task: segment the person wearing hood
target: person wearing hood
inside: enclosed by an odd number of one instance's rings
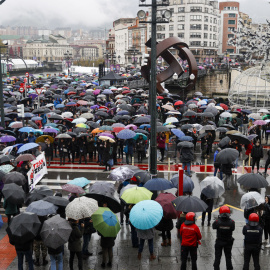
[[[138,163],[142,163],[143,158],[145,155],[145,151],[146,145],[145,140],[144,140],[142,135],[139,135],[139,137],[137,141],[136,142],[136,146],[138,154]]]
[[[269,244],[268,244],[264,247],[269,248],[270,248],[270,240],[269,235],[270,237],[270,196],[268,195],[266,196],[265,196],[264,213],[265,220],[264,229],[264,235],[265,239],[264,243],[267,243],[269,238],[269,240]]]
[[[232,262],[232,255],[231,253],[234,240],[232,236],[233,232],[235,229],[235,223],[230,217],[230,209],[229,207],[225,205],[221,207],[220,206],[218,219],[216,219],[212,225],[213,229],[217,230],[217,236],[215,246],[215,253],[214,270],[219,270],[220,268],[220,263],[222,255],[222,250],[224,250],[225,257],[226,263],[226,268],[227,270],[231,270],[233,269]]]
[[[255,163],[257,166],[257,172],[259,172],[260,159],[263,158],[263,150],[262,145],[261,145],[259,140],[257,140],[254,147],[253,147],[251,151],[252,163],[252,174],[254,171]]]

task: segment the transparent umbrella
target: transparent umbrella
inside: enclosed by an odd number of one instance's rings
[[[218,198],[225,192],[223,180],[222,182],[218,177],[212,176],[208,176],[210,177],[206,177],[200,184],[201,190],[204,195],[209,198]]]
[[[254,207],[259,206],[259,205],[264,203],[264,200],[262,196],[257,192],[249,192],[245,194],[244,194],[241,199],[240,206],[243,209],[249,209]]]

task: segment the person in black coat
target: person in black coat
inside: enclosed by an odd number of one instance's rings
[[[46,144],[45,155],[48,165],[49,167],[50,165],[50,164],[53,159],[53,146],[48,138],[45,141]]]
[[[259,172],[259,169],[260,159],[263,158],[263,149],[262,145],[261,145],[259,140],[257,140],[251,151],[252,163],[252,172],[254,172],[255,163],[257,166],[257,172]]]
[[[146,145],[146,144],[145,140],[144,140],[142,135],[141,134],[136,142],[136,147],[138,154],[138,163],[142,163],[142,161],[145,155]]]
[[[206,215],[207,212],[208,214],[208,223],[207,227],[208,226],[212,225],[210,223],[211,219],[211,215],[213,207],[214,200],[212,199],[214,198],[208,198],[205,194],[201,193],[200,198],[202,200],[208,205],[208,208],[204,211],[206,212],[202,212],[202,221],[201,225],[204,226],[205,219]]]
[[[109,260],[107,264],[108,267],[111,267],[112,265],[113,252],[112,249],[115,244],[115,237],[105,237],[98,232],[98,233],[101,237],[100,245],[102,248],[103,259],[102,262],[101,267],[104,269],[107,261],[107,254],[109,259]]]
[[[72,158],[72,162],[73,164],[76,156],[77,151],[78,153],[78,145],[75,137],[73,137],[70,144],[70,150]]]
[[[87,259],[88,257],[94,255],[88,251],[88,246],[91,239],[92,233],[96,232],[96,231],[93,226],[93,222],[91,218],[92,217],[89,217],[79,221],[79,224],[84,223],[83,243],[82,249],[83,259]]]
[[[104,147],[104,149],[102,155],[102,159],[104,166],[105,164],[105,170],[103,171],[108,171],[108,170],[110,171],[112,166],[111,165],[110,163],[109,165],[109,161],[112,159],[113,147],[112,147],[110,142],[108,141],[106,141]]]
[[[265,196],[265,200],[264,209],[265,216],[264,216],[265,218],[264,231],[265,241],[263,242],[267,243],[269,238],[269,242],[270,240],[269,235],[270,237],[270,197],[269,195]],[[265,246],[265,247],[269,248],[270,247],[270,243]]]
[[[87,150],[86,139],[84,138],[80,138],[80,140],[78,142],[79,158],[79,162],[81,165],[82,157],[83,155],[85,163],[86,165],[87,161]]]
[[[61,164],[65,165],[65,158],[67,154],[68,150],[67,149],[67,143],[63,140],[65,139],[60,139],[60,141],[58,145],[58,149],[60,158],[60,165],[63,165]]]
[[[230,189],[231,185],[232,167],[233,169],[234,165],[231,163],[227,164],[221,164],[221,171],[222,171],[224,176],[222,180],[224,183],[226,180],[227,184],[227,189]]]
[[[163,217],[162,218],[160,222],[155,228],[160,231],[162,232],[162,236],[163,242],[162,241],[161,246],[165,247],[168,246],[166,245],[171,246],[171,231],[173,228],[174,227],[172,219],[167,219]],[[168,239],[168,243],[167,241]]]

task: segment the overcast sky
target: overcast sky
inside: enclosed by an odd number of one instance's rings
[[[139,0],[43,0],[6,0],[0,7],[0,25],[20,26],[31,26],[57,28],[55,27],[91,28],[95,29],[99,27],[112,27],[112,22],[116,19],[123,17],[135,17],[139,8],[138,6]],[[239,0],[240,4],[240,10],[250,15],[254,22],[265,22],[265,19],[270,18],[270,3],[266,0]]]

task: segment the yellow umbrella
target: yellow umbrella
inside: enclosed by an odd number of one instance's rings
[[[233,130],[229,130],[231,131],[227,131],[226,134],[226,135],[230,134],[241,133],[239,131]]]
[[[43,142],[44,143],[46,139],[49,139],[52,144],[54,142],[54,138],[48,135],[41,135],[43,136],[39,136],[36,140],[36,143]]]
[[[112,143],[116,143],[114,142],[116,141],[111,138],[107,136],[99,136],[99,139],[104,141],[108,141],[107,140]]]
[[[93,134],[97,133],[101,133],[102,131],[98,128],[94,129],[91,133]]]

